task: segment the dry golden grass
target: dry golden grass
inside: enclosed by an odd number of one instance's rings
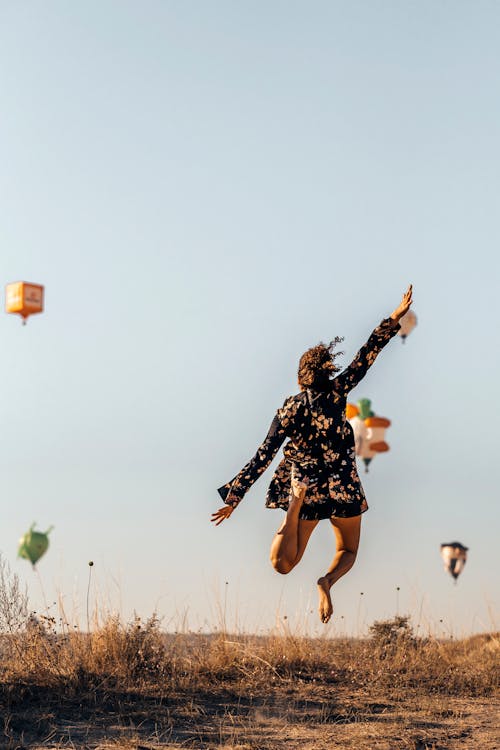
[[[491,750],[500,746],[495,724],[499,643],[497,633],[455,641],[416,638],[407,617],[373,625],[368,639],[313,639],[285,633],[263,637],[235,635],[163,634],[155,617],[126,624],[112,616],[88,635],[47,617],[31,617],[16,581],[0,570],[0,711],[0,748],[178,748],[182,747],[238,749],[323,748],[398,750]]]

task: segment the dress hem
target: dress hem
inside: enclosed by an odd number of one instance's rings
[[[358,510],[358,512],[352,513],[344,513],[334,512],[328,515],[323,514],[319,511],[304,515],[302,513],[302,509],[299,515],[299,520],[328,520],[332,518],[353,518],[363,514],[369,510],[369,506],[365,504],[365,507]],[[280,505],[271,506],[266,504],[265,508],[271,510],[282,510],[287,513],[287,508]],[[307,506],[308,510],[311,506]]]

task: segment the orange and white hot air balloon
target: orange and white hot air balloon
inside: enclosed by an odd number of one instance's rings
[[[371,401],[368,399],[360,399],[357,406],[348,402],[346,409],[346,417],[352,427],[354,435],[356,455],[363,460],[366,473],[373,457],[378,453],[389,451],[389,446],[385,440],[385,431],[391,424],[389,419],[375,415],[371,408]]]
[[[6,313],[19,314],[23,319],[23,324],[25,324],[27,319],[30,315],[43,312],[44,296],[44,288],[42,285],[20,281],[7,284],[6,289]]]

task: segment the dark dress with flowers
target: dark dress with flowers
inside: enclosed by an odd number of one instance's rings
[[[347,394],[359,383],[382,349],[401,327],[389,317],[381,322],[347,368],[331,381],[331,390],[319,392],[309,389],[287,398],[275,416],[265,439],[254,456],[232,480],[217,490],[226,504],[236,507],[245,494],[269,465],[284,442],[288,438],[283,450],[284,455],[273,476],[266,496],[266,507],[287,510],[289,501],[292,471],[297,479],[308,479],[308,487],[300,515],[301,519],[314,520],[335,517],[354,517],[366,511],[368,506],[357,471],[353,431],[345,416]]]

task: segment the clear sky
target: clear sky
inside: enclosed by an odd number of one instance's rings
[[[0,1],[0,284],[23,278],[46,285],[46,312],[22,326],[17,318],[2,315],[0,325],[3,352],[0,451],[3,520],[0,526],[0,550],[28,585],[34,608],[40,606],[40,581],[16,554],[17,538],[35,521],[41,529],[54,524],[49,551],[38,567],[48,601],[61,597],[71,617],[84,618],[88,560],[95,560],[92,600],[130,616],[133,609],[147,617],[156,607],[166,627],[212,628],[226,599],[228,625],[265,630],[281,617],[310,632],[357,632],[372,620],[393,615],[400,586],[399,611],[410,611],[421,626],[461,633],[491,629],[498,574],[499,314],[499,168],[500,5],[492,1],[352,2],[96,1],[81,3]],[[392,452],[376,458],[364,484],[371,510],[363,518],[362,542],[356,567],[335,589],[336,621],[326,628],[316,621],[315,583],[334,553],[327,521],[314,533],[302,564],[288,578],[277,575],[268,563],[268,546],[283,514],[263,508],[271,468],[258,482],[229,521],[214,529],[208,517],[220,504],[215,488],[232,477],[255,451],[284,397],[296,391],[297,358],[312,344],[344,334],[345,365],[376,324],[396,306],[410,281],[419,325],[405,345],[394,339],[352,397],[370,397],[376,412],[393,420],[387,436]],[[456,539],[470,547],[469,560],[456,588],[441,567],[439,544]]]

